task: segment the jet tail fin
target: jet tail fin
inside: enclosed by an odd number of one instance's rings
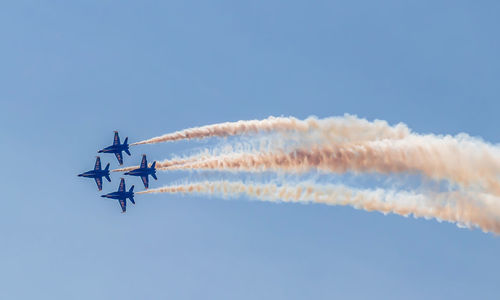
[[[105,171],[109,170],[110,163],[108,163],[105,168]]]
[[[134,189],[134,185],[133,184],[129,190],[129,193],[132,193]]]
[[[152,169],[155,169],[156,162],[155,160],[151,166]]]
[[[126,137],[123,144],[126,145],[128,144],[128,137]]]

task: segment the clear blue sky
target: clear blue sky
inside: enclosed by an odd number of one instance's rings
[[[0,223],[0,299],[466,299],[499,299],[500,238],[448,224],[330,206],[262,203],[247,199],[225,200],[215,197],[164,195],[136,197],[137,205],[122,216],[117,202],[100,198],[94,183],[75,175],[92,168],[97,149],[110,144],[115,128],[134,141],[187,127],[243,119],[265,118],[270,115],[317,116],[324,117],[349,113],[370,119],[384,119],[393,124],[402,121],[420,133],[469,133],[496,144],[500,139],[498,112],[500,108],[500,1],[280,1],[58,1],[10,1],[0,4],[0,124],[2,165]],[[134,147],[132,158],[125,157],[126,164],[139,162],[142,152],[157,160],[204,145],[198,142]],[[189,172],[161,173],[153,188],[189,176]],[[113,183],[104,182],[104,193],[116,190],[120,177],[113,174]],[[118,166],[114,157],[102,156],[103,162]],[[135,177],[127,183],[141,187]]]

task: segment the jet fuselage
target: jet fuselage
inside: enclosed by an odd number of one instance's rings
[[[139,168],[128,172],[125,172],[124,175],[139,176],[145,176],[153,174],[156,174],[156,169],[154,168]]]
[[[122,144],[120,145],[115,145],[109,146],[105,148],[98,151],[98,153],[120,153],[123,151],[129,150],[129,145],[127,144]]]
[[[119,200],[122,199],[130,198],[134,196],[134,193],[132,192],[122,192],[116,191],[118,192],[114,192],[107,194],[101,196],[101,197],[113,199]]]
[[[110,174],[109,170],[91,170],[77,175],[80,177],[93,178],[95,178],[109,176]]]

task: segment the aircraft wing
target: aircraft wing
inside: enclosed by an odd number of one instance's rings
[[[147,162],[146,155],[143,155],[142,160],[140,167],[141,168],[147,168],[148,166],[147,167]]]
[[[145,188],[147,189],[149,187],[148,184],[149,182],[148,177],[146,174],[145,176],[141,176],[141,178],[143,182]]]
[[[94,170],[101,170],[101,163],[99,155],[96,159]]]
[[[95,180],[96,183],[99,191],[103,190],[102,189],[102,177],[96,177]]]
[[[126,199],[119,199],[119,202],[122,209],[122,213],[125,213],[126,211]]]
[[[121,178],[121,179],[118,191],[120,192],[124,192],[125,190],[125,182],[123,178]]]
[[[123,163],[122,153],[121,152],[117,152],[116,154],[115,152],[115,155],[120,165],[124,164]]]
[[[120,139],[117,131],[115,131],[114,138],[113,146],[114,145],[119,145],[120,143]]]

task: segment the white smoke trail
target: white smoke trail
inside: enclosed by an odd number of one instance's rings
[[[410,134],[408,127],[401,123],[391,127],[386,121],[376,120],[372,122],[347,114],[343,117],[334,117],[322,119],[318,119],[315,117],[310,117],[304,120],[300,120],[292,117],[272,117],[262,120],[253,120],[222,123],[187,129],[163,135],[131,144],[131,145],[150,144],[187,139],[201,139],[211,137],[225,137],[234,135],[278,132],[283,134],[304,133],[309,133],[302,138],[309,139],[314,139],[319,142],[324,141],[342,142],[345,141],[357,141],[383,139],[397,139],[402,138]]]
[[[290,152],[277,151],[273,152],[229,153],[213,156],[206,156],[202,159],[191,158],[193,162],[168,166],[160,169],[167,170],[194,169],[241,171],[257,172],[262,171],[305,172],[314,169],[327,172],[344,173],[349,171],[358,173],[375,172],[386,174],[398,172],[420,173],[434,180],[446,180],[466,186],[481,186],[496,195],[500,195],[500,148],[464,135],[454,137],[448,136],[418,135],[412,134],[403,139],[371,141],[319,147],[315,146],[300,149]]]
[[[219,193],[231,196],[243,194],[267,201],[294,201],[322,203],[336,205],[349,205],[370,211],[375,210],[385,213],[393,213],[405,216],[412,214],[416,217],[433,218],[456,223],[460,226],[473,227],[500,234],[500,147],[463,134],[455,136],[421,135],[411,132],[405,124],[390,126],[387,122],[377,120],[372,122],[349,115],[343,117],[320,119],[313,117],[302,120],[281,117],[258,120],[231,122],[211,125],[183,130],[136,143],[134,145],[155,143],[188,139],[197,139],[247,134],[270,133],[274,135],[260,135],[271,140],[266,151],[262,145],[253,144],[249,152],[219,151],[207,151],[193,156],[166,160],[157,164],[157,169],[168,170],[191,169],[197,170],[248,171],[254,172],[273,171],[300,173],[312,170],[326,172],[343,173],[347,172],[362,173],[375,172],[385,174],[407,172],[421,174],[433,180],[446,180],[459,186],[459,190],[454,192],[418,194],[411,192],[401,192],[382,190],[358,190],[339,185],[326,185],[303,184],[298,185],[248,184],[240,182],[214,181],[172,186],[146,191],[138,194],[161,192],[174,193]],[[115,171],[129,170],[123,168]]]
[[[297,185],[286,185],[280,186],[273,184],[247,184],[239,181],[235,182],[221,181],[206,181],[197,183],[170,186],[138,192],[138,194],[163,193],[187,193],[220,194],[231,197],[246,195],[263,201],[280,202],[306,202],[321,203],[331,205],[349,205],[357,209],[363,209],[367,211],[378,211],[385,214],[392,213],[404,216],[412,215],[417,218],[433,218],[455,223],[460,227],[479,228],[486,232],[500,233],[500,199],[487,194],[476,193],[471,195],[461,192],[440,193],[432,195],[417,194],[410,192],[398,192],[379,189],[375,190],[358,190],[339,185],[330,185],[322,186],[305,183]]]

